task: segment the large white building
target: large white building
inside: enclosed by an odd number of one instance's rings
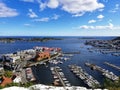
[[[2,60],[10,61],[11,63],[15,63],[16,60],[20,59],[20,56],[8,55],[4,56],[2,56]]]

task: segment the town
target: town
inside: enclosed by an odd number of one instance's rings
[[[8,54],[4,54],[0,55],[0,86],[4,87],[9,84],[14,83],[22,84],[23,85],[32,81],[35,81],[35,78],[32,72],[31,66],[33,66],[39,64],[43,64],[48,61],[49,61],[53,58],[58,57],[60,54],[61,56],[61,48],[56,48],[40,47],[33,47],[35,48],[31,49],[19,51],[12,53]]]
[[[67,87],[72,87],[72,84],[67,80],[67,76],[63,73],[61,67],[57,64],[62,64],[67,61],[69,61],[73,54],[80,54],[80,51],[64,52],[63,52],[61,48],[55,47],[43,47],[35,46],[37,47],[33,47],[33,49],[29,49],[15,52],[14,53],[4,54],[0,55],[0,87],[3,88],[7,86],[17,86],[28,87],[35,84],[39,84],[40,83],[36,83],[36,78],[31,67],[34,66],[41,65],[45,65],[47,69],[47,63],[53,64],[52,65],[50,68],[54,80],[52,84],[54,86],[63,86],[65,90],[67,90]],[[90,88],[101,88],[102,86],[100,82],[96,80],[93,76],[89,74],[80,66],[74,65],[68,65],[68,69],[76,76],[80,79]],[[89,67],[93,70],[97,70],[97,71],[101,72],[104,77],[109,79],[114,82],[118,82],[119,80],[119,76],[116,75],[112,72],[98,66],[94,64],[91,64],[87,62],[86,64],[85,62],[85,66]],[[106,62],[104,63],[114,68],[119,69],[120,67],[113,64],[107,63]]]
[[[114,56],[120,56],[120,38],[118,37],[112,40],[93,40],[87,41],[86,40],[85,45],[91,45],[92,46],[92,48],[89,48],[87,49],[91,52],[95,51],[100,52],[104,54],[110,54]],[[93,48],[93,46],[94,47],[96,48]]]

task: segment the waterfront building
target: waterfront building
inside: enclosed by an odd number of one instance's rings
[[[50,59],[50,53],[48,52],[40,52],[36,54],[36,56],[35,60],[39,61],[43,59]]]

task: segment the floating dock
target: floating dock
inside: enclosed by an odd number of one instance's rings
[[[85,84],[86,84],[90,87],[92,88],[96,88],[96,86],[99,87],[100,85],[101,84],[90,75],[83,70],[80,66],[73,65],[69,65],[70,70],[79,78],[83,80]]]
[[[114,68],[120,70],[120,67],[110,63],[106,62],[103,63]]]
[[[94,64],[86,63],[85,64],[85,65],[93,69],[94,70],[96,70],[102,73],[102,75],[103,75],[108,78],[114,81],[118,81],[119,79],[119,77],[112,72],[109,72],[109,71],[102,68]]]
[[[60,82],[64,88],[66,90],[67,90],[66,87],[70,87],[71,85],[67,79],[65,78],[64,73],[63,73],[61,68],[57,66],[53,67],[51,67],[52,74],[54,75],[54,78],[56,82]]]

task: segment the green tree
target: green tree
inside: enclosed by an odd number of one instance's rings
[[[13,74],[12,71],[5,71],[4,76],[7,77],[11,78]]]

